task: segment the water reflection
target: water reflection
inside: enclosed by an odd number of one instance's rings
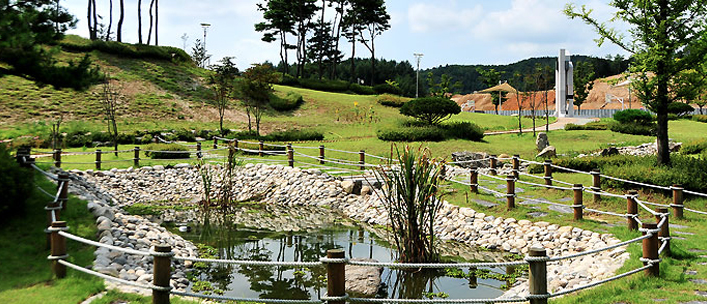
[[[210,219],[206,218],[190,232],[182,234],[185,239],[214,247],[218,258],[266,261],[317,261],[330,249],[344,249],[348,257],[369,258],[384,262],[395,261],[394,252],[387,243],[365,229],[350,224],[342,225],[341,221],[316,230],[304,230],[296,232],[275,231],[243,227],[243,223],[228,216],[212,215]],[[215,288],[223,290],[225,296],[254,298],[317,299],[326,292],[326,271],[324,267],[299,268],[289,267],[225,265],[212,264],[210,268],[198,271],[198,280],[211,282]],[[450,298],[491,298],[499,296],[504,292],[499,287],[506,282],[489,279],[447,277],[444,269],[403,271],[384,268],[382,275],[382,285],[376,297],[408,298],[418,299],[442,292],[448,294]],[[494,268],[494,272],[505,273],[506,269]]]

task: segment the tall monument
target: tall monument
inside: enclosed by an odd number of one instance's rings
[[[555,92],[556,96],[555,101],[555,117],[574,117],[573,96],[573,65],[569,56],[565,54],[565,49],[560,49],[560,51],[556,68],[556,75]]]

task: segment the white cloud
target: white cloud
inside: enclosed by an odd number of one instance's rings
[[[433,4],[421,3],[416,3],[409,6],[408,11],[408,20],[410,28],[413,32],[424,33],[428,32],[461,31],[468,30],[478,19],[482,11],[481,6],[477,5],[472,8],[459,8],[455,1],[438,1]]]

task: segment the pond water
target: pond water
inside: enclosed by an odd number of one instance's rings
[[[253,223],[237,216],[219,225],[199,223],[191,224],[192,230],[181,235],[192,242],[213,247],[216,258],[268,261],[317,261],[326,254],[327,249],[344,249],[348,258],[369,258],[384,262],[396,261],[395,251],[382,239],[365,229],[345,220],[328,221],[317,229],[303,229],[298,232],[269,230],[243,226]],[[214,289],[222,291],[224,296],[252,298],[317,299],[326,293],[326,271],[324,267],[301,268],[285,267],[225,265],[211,264],[209,268],[196,270],[191,274],[201,281],[210,282]],[[415,299],[447,296],[451,299],[466,298],[495,298],[503,293],[502,285],[509,282],[492,279],[472,278],[458,278],[447,276],[445,270],[407,271],[384,269],[381,275],[382,284],[376,297],[403,298]],[[311,224],[312,219],[295,216],[288,221],[289,229],[299,219]],[[488,269],[501,275],[514,270],[505,267]],[[498,256],[498,259],[485,259],[489,261],[502,259],[503,254],[484,252],[483,256]],[[258,213],[251,210],[239,214],[257,217]],[[445,260],[463,261],[457,256],[446,256]],[[458,250],[466,252],[474,249],[467,246]],[[196,283],[189,288],[197,289]],[[466,274],[469,269],[462,269]]]

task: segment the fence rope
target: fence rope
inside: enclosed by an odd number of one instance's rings
[[[54,198],[55,196],[51,194],[39,186],[37,184],[36,188],[41,191],[40,192],[44,194],[50,198]]]
[[[401,299],[379,298],[349,298],[349,302],[366,303],[446,303],[450,304],[461,303],[503,303],[524,302],[528,301],[524,298],[507,298],[485,299]]]
[[[548,261],[558,261],[594,254],[608,250],[631,244],[632,243],[641,241],[648,238],[652,237],[652,233],[647,233],[646,235],[642,236],[626,241],[605,247],[593,250],[572,254],[564,256],[554,257],[549,258]]]
[[[320,300],[299,300],[277,299],[253,298],[245,298],[233,297],[217,295],[209,295],[186,292],[175,291],[171,291],[170,293],[176,295],[182,296],[216,300],[227,301],[243,302],[254,303],[262,303],[285,304],[315,304],[324,303]]]
[[[530,185],[534,186],[541,187],[549,188],[559,190],[565,190],[569,191],[574,190],[573,188],[557,186],[547,185],[534,183],[520,180],[521,179],[516,179],[517,184],[518,183]]]
[[[172,287],[167,287],[157,286],[153,284],[142,284],[132,281],[122,279],[91,270],[79,266],[69,262],[65,260],[59,259],[57,262],[68,267],[81,272],[108,280],[117,282],[122,284],[136,287],[145,289],[149,289],[161,291],[170,291]]]
[[[617,181],[638,185],[646,187],[659,189],[664,190],[671,190],[671,187],[660,186],[658,185],[649,184],[633,181],[628,180],[614,177],[601,174],[601,177]]]
[[[551,166],[558,169],[564,170],[570,172],[584,174],[591,175],[591,173],[589,172],[578,170],[573,169],[552,164]]]
[[[125,253],[137,255],[148,256],[152,255],[150,252],[142,251],[126,248],[110,245],[105,244],[98,242],[90,240],[74,235],[64,231],[59,231],[58,233],[63,236],[69,239],[86,244],[91,245],[98,247],[108,248],[109,249]]]
[[[36,170],[40,172],[47,177],[53,180],[58,180],[58,176],[45,171],[34,164],[34,163],[30,165]]]
[[[653,266],[652,262],[647,265],[628,272],[624,273],[605,279],[581,286],[551,294],[548,296],[551,298],[556,297],[578,291],[596,286],[612,281],[634,274],[649,268]]]
[[[471,163],[484,161],[489,160],[492,158],[488,157],[486,158],[485,158],[474,160],[460,161],[448,162],[448,164],[460,164]]]
[[[695,213],[705,215],[707,215],[707,212],[700,211],[687,208],[683,208],[684,210]]]
[[[707,197],[707,194],[693,191],[685,190],[682,191],[685,193],[690,194],[698,196]]]
[[[498,191],[493,190],[482,186],[481,185],[477,185],[478,188],[491,193],[492,194],[497,197],[506,197],[506,193],[502,193]]]
[[[614,216],[627,218],[629,216],[626,214],[621,214],[613,212],[608,211],[604,211],[590,208],[584,208],[584,210],[601,214],[609,215]]]
[[[175,260],[197,262],[224,264],[244,265],[249,266],[281,266],[304,267],[312,267],[324,265],[321,261],[313,262],[288,262],[266,261],[244,260],[217,259],[208,259],[204,258],[188,257],[176,256],[172,258]]]
[[[495,262],[464,263],[405,263],[383,262],[371,262],[351,260],[347,262],[350,265],[364,266],[379,267],[385,267],[393,269],[418,269],[422,268],[426,269],[441,268],[459,268],[482,267],[494,267],[517,266],[528,264],[526,261]]]
[[[595,194],[603,196],[607,196],[612,197],[624,199],[628,198],[628,195],[620,195],[607,192],[599,192],[595,191],[590,188],[585,188],[584,191],[591,194]]]
[[[653,210],[645,205],[646,202],[642,201],[637,199],[637,196],[634,196],[633,198],[636,203],[645,210],[651,214],[655,216],[659,216],[662,214]]]

